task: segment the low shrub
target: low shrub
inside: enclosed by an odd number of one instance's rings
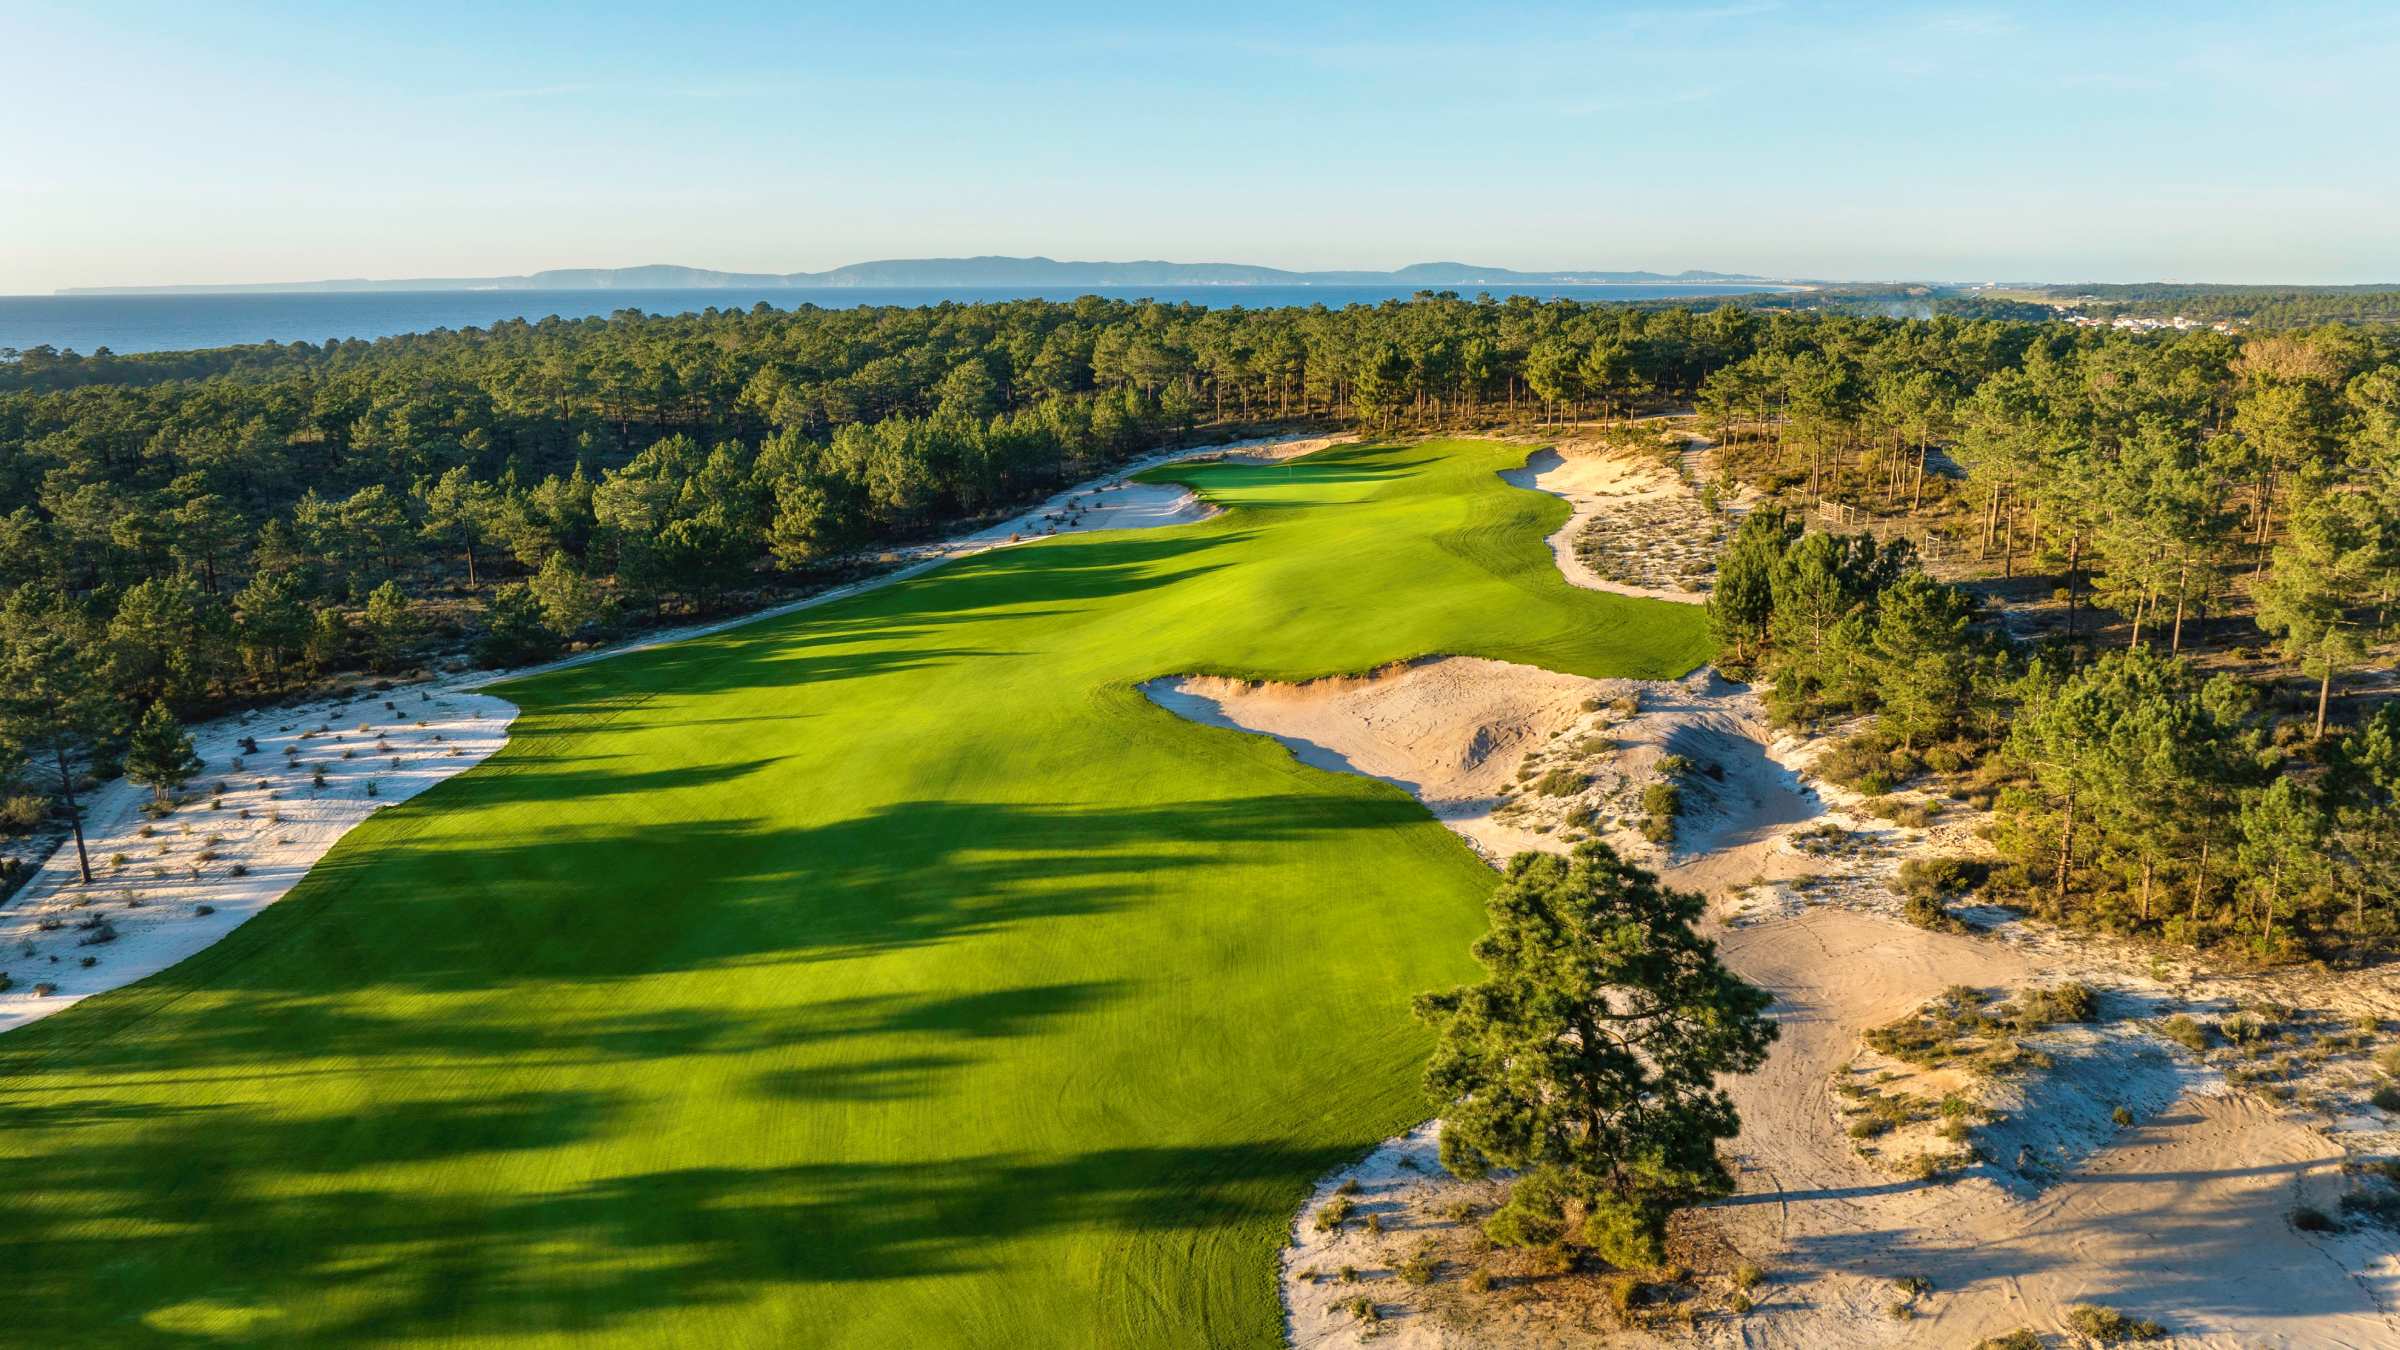
[[[1643,1300],[1644,1288],[1641,1281],[1634,1276],[1620,1273],[1609,1277],[1604,1286],[1604,1292],[1610,1307],[1622,1319],[1629,1317]]]
[[[1574,795],[1583,791],[1589,782],[1588,777],[1571,769],[1562,766],[1550,768],[1534,785],[1534,790],[1541,795],[1554,797]]]
[[[2096,1014],[2096,997],[2089,987],[2075,980],[2046,988],[2029,988],[2017,994],[2014,1000],[2014,1022],[2022,1029],[2030,1029],[2061,1023],[2088,1023]]]
[[[45,797],[29,794],[17,794],[0,801],[0,833],[24,833],[39,827],[49,816],[49,802]]]
[[[2256,1047],[2279,1037],[2281,1029],[2272,1021],[2257,1011],[2245,1010],[2224,1018],[2219,1025],[2219,1030],[2229,1040],[2239,1045]]]
[[[1910,895],[1903,902],[1903,917],[1913,925],[1933,931],[1955,933],[1963,933],[1969,930],[1968,925],[1951,913],[1939,897]]]
[[[1347,1196],[1338,1195],[1319,1210],[1314,1223],[1319,1231],[1337,1231],[1345,1225],[1354,1213],[1355,1205]]]
[[[1643,827],[1643,835],[1652,842],[1664,845],[1673,842],[1677,817],[1681,807],[1681,786],[1672,780],[1659,780],[1645,786],[1642,803],[1646,818]]]
[[[1883,734],[1870,730],[1838,742],[1819,755],[1810,768],[1817,777],[1869,796],[1879,796],[1889,791],[1897,781],[1893,771],[1893,742]]]
[[[2307,1232],[2333,1232],[2338,1226],[2332,1216],[2311,1206],[2302,1205],[2293,1209],[2289,1217],[2294,1228]]]
[[[1942,900],[1952,900],[1971,893],[1987,881],[1990,871],[1989,863],[1976,859],[1946,855],[1909,859],[1901,864],[1893,883],[1896,890],[1908,897],[1926,896]]]
[[[2019,1328],[2004,1335],[1985,1339],[1977,1345],[1976,1350],[2044,1350],[2044,1342],[2039,1334],[2029,1329]]]
[[[2070,1309],[2067,1318],[2068,1325],[2077,1334],[2103,1345],[2109,1345],[2159,1339],[2164,1331],[2155,1321],[2134,1318],[2112,1308],[2100,1305],[2083,1304]]]
[[[2159,1027],[2162,1035],[2196,1052],[2205,1052],[2210,1046],[2210,1033],[2206,1025],[2186,1014],[2178,1013],[2167,1018]]]

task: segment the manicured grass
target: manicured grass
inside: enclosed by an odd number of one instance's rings
[[[1465,977],[1491,875],[1401,792],[1302,768],[1269,741],[1186,723],[1144,701],[1135,683],[1176,671],[1303,678],[1443,651],[1600,675],[1676,676],[1706,655],[1697,611],[1567,588],[1541,539],[1567,509],[1495,478],[1524,448],[1459,442],[1334,451],[1288,467],[1173,470],[1233,510],[1188,529],[1066,538],[977,557],[845,603],[504,688],[525,710],[509,748],[485,765],[361,826],[286,900],[209,952],[157,978],[0,1039],[0,1175],[7,1340],[62,1345],[186,1336],[303,1342],[603,1339],[642,1345],[1265,1346],[1281,1336],[1273,1254],[1309,1180],[1423,1114],[1410,994]]]

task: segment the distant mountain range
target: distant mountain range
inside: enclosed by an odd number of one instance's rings
[[[672,265],[548,270],[525,275],[465,278],[347,279],[281,283],[87,287],[61,289],[60,295],[135,295],[482,290],[741,289],[833,289],[859,287],[1105,287],[1223,285],[1405,285],[1415,287],[1451,287],[1487,284],[1707,284],[1770,283],[1772,279],[1751,275],[1692,270],[1669,274],[1646,271],[1571,270],[1532,272],[1454,262],[1418,263],[1392,271],[1297,271],[1232,263],[1083,262],[1034,257],[985,257],[860,262],[816,273],[737,273]]]

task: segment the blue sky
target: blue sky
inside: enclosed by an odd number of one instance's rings
[[[0,44],[14,117],[0,148],[0,294],[93,284],[481,274],[664,261],[743,270],[811,270],[866,258],[993,253],[1383,267],[1442,257],[1516,266],[1707,268],[1824,277],[2400,281],[2400,5],[1585,5],[1538,8],[1392,2],[1343,10],[1298,3],[1191,6],[927,4],[513,7],[495,3],[163,5],[0,0]]]

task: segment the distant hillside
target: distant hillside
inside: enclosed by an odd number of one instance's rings
[[[1163,261],[1097,262],[985,256],[969,258],[884,260],[852,264],[822,272],[738,273],[663,264],[621,268],[554,269],[516,276],[383,279],[350,278],[313,281],[233,284],[87,287],[62,289],[62,295],[348,292],[456,290],[556,290],[758,288],[935,287],[1242,285],[1368,285],[1461,286],[1483,284],[1556,284],[1765,283],[1768,277],[1694,270],[1671,274],[1646,271],[1573,270],[1533,272],[1455,262],[1423,262],[1391,271],[1296,271],[1234,263],[1180,263]]]

